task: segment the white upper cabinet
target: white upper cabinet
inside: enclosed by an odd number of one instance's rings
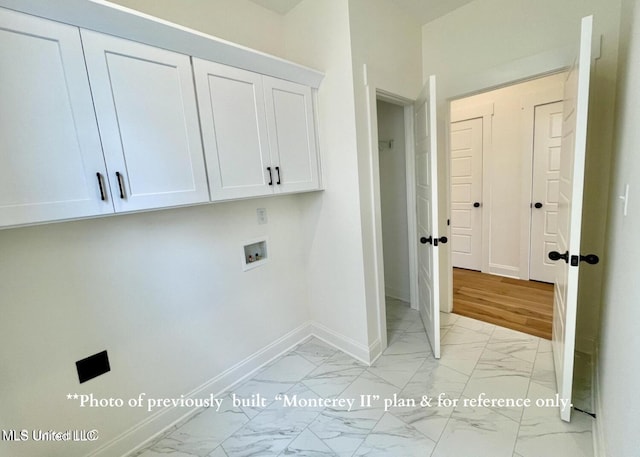
[[[98,123],[101,136],[111,190],[116,211],[130,211],[206,202],[209,198],[190,58],[184,55],[82,29],[81,34]]]
[[[212,199],[217,200],[252,197],[284,192],[299,192],[319,189],[319,180],[314,119],[311,91],[309,87],[212,62],[194,59],[194,69],[204,144]]]
[[[204,145],[212,200],[220,200],[265,195],[273,192],[273,181],[269,174],[271,165],[270,160],[262,81],[262,76],[255,73],[195,58],[193,62]]]
[[[271,155],[275,171],[276,184],[275,188],[277,192],[298,192],[319,189],[318,158],[316,144],[314,118],[311,89],[306,86],[283,80],[264,76],[263,80]]]
[[[193,48],[209,54],[210,45],[219,50],[221,59],[233,54],[277,76],[284,71],[300,84],[92,31],[0,8],[0,173],[0,228],[44,222],[269,195],[318,190],[320,185],[312,90],[306,83],[317,84],[320,73],[273,59],[198,35],[182,37],[199,45]],[[147,18],[137,18],[149,27],[166,27]]]
[[[97,215],[114,212],[106,182],[105,167],[85,66],[79,32],[77,28],[6,10],[0,9],[0,59],[2,66],[0,73],[0,227]],[[104,183],[101,193],[99,173]]]

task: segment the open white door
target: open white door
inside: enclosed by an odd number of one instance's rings
[[[593,16],[582,19],[582,26],[579,56],[568,75],[565,87],[561,150],[558,210],[558,230],[557,243],[558,251],[552,251],[548,257],[556,262],[552,341],[558,393],[565,407],[561,407],[561,418],[566,421],[570,421],[576,327],[579,266],[582,259],[591,263],[598,261],[594,256],[580,257],[581,228],[588,111],[590,77]]]
[[[417,232],[420,242],[418,246],[418,298],[419,310],[435,358],[440,358],[439,287],[439,264],[438,245],[447,242],[447,237],[439,237],[438,228],[438,214],[437,159],[435,76],[431,75],[414,106],[415,114],[415,156],[416,178],[416,210]]]

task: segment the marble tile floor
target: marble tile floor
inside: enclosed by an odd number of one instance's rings
[[[551,399],[555,396],[550,341],[453,314],[442,314],[442,358],[433,359],[418,313],[399,300],[387,299],[389,346],[374,364],[368,367],[315,338],[309,339],[262,369],[254,376],[229,392],[220,410],[206,409],[168,431],[158,439],[129,457],[177,457],[324,456],[350,457],[373,456],[406,457],[592,457],[591,417],[574,411],[571,424],[562,422],[556,408],[538,407],[479,407],[468,402],[482,394],[489,398],[508,398]],[[257,393],[270,400],[263,408],[232,406],[230,394],[246,398]],[[383,400],[394,398],[406,400],[385,410]],[[336,402],[331,405],[317,405],[312,402],[318,398]],[[297,406],[284,406],[284,399],[298,400]],[[424,396],[430,398],[431,405],[419,405]],[[351,407],[339,401],[355,400]]]

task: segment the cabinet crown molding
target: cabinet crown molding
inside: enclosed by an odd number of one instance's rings
[[[0,7],[6,8],[40,17],[115,36],[203,59],[306,85],[317,89],[324,76],[322,72],[252,49],[128,8],[102,0],[59,0],[53,1],[31,0],[0,0]]]

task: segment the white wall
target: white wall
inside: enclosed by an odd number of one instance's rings
[[[29,443],[10,448],[16,457],[40,455],[74,457],[104,444],[149,418],[145,411],[125,409],[80,410],[65,398],[68,393],[127,398],[141,394],[172,398],[193,391],[241,360],[313,319],[326,337],[368,360],[377,316],[368,307],[365,290],[365,267],[370,264],[363,238],[359,150],[356,135],[354,82],[348,0],[305,1],[281,19],[256,11],[256,24],[251,23],[251,4],[239,1],[209,4],[198,2],[178,9],[175,2],[126,2],[145,12],[326,71],[326,76],[318,93],[319,140],[323,156],[323,180],[326,192],[212,205],[0,231],[0,299],[3,312],[0,328],[4,343],[0,349],[2,416],[16,430],[42,424],[42,428],[100,428],[99,443],[37,450]],[[109,350],[112,371],[79,387],[73,362],[104,349]],[[269,235],[269,264],[244,274],[240,267],[242,241]],[[419,86],[419,27],[411,29],[415,38],[412,77]],[[267,207],[269,225],[257,225],[255,207]],[[404,77],[393,88],[407,90]],[[403,23],[394,26],[400,34]]]
[[[594,26],[596,37],[602,36],[601,58],[596,61],[592,83],[589,128],[594,133],[589,137],[586,172],[585,205],[582,243],[584,252],[596,253],[604,251],[604,217],[607,207],[606,191],[609,187],[610,157],[613,134],[613,115],[617,65],[620,0],[542,0],[533,2],[526,0],[476,0],[422,27],[423,79],[434,73],[439,77],[440,119],[440,152],[445,151],[447,100],[568,66],[574,53],[566,50],[577,48],[580,20],[583,16],[594,14]],[[590,351],[596,337],[602,282],[602,265],[584,269],[581,275],[578,322],[578,347],[584,351]],[[441,175],[446,176],[448,170],[441,168]]]
[[[352,63],[348,5],[346,0],[305,0],[285,16],[286,57],[292,61],[325,71],[325,77],[318,91],[319,135],[322,164],[324,192],[303,197],[308,206],[303,215],[305,221],[304,234],[309,251],[309,299],[311,318],[340,338],[368,355],[362,236],[359,209],[360,201],[355,134]]]
[[[108,0],[110,1],[190,28],[258,50],[268,53],[281,56],[284,48],[283,25],[284,20],[282,16],[247,0]]]
[[[475,107],[492,104],[494,112],[491,122],[491,145],[488,151],[483,151],[484,171],[483,182],[487,191],[482,200],[483,222],[489,224],[488,242],[488,257],[489,273],[500,274],[529,280],[526,267],[528,263],[527,246],[522,249],[522,231],[528,232],[531,217],[525,217],[521,209],[523,200],[529,202],[530,190],[525,196],[521,184],[524,180],[531,180],[531,150],[525,147],[524,138],[529,135],[532,139],[533,123],[526,125],[523,107],[526,99],[533,94],[556,90],[561,96],[566,75],[563,73],[533,80],[453,101],[451,105],[451,112],[470,110]]]
[[[307,197],[312,207],[305,213],[310,249],[309,294],[313,319],[373,357],[380,343],[377,284],[375,279],[381,278],[376,268],[374,232],[376,225],[372,176],[373,156],[369,142],[367,92],[364,83],[363,63],[368,65],[368,77],[375,80],[378,88],[406,97],[416,97],[420,84],[420,27],[412,19],[389,2],[381,0],[328,0],[324,1],[306,0],[285,16],[286,57],[301,64],[322,69],[326,75],[318,93],[318,107],[320,114],[319,136],[323,159],[324,194]]]
[[[65,400],[68,393],[93,393],[97,396],[131,398],[144,391],[148,396],[175,398],[187,394],[309,320],[308,268],[309,258],[307,215],[323,202],[302,196],[285,196],[4,230],[0,230],[0,368],[0,414],[4,428],[100,429],[99,442],[43,446],[32,443],[0,442],[0,455],[77,457],[123,433],[150,416],[145,411],[134,409],[78,409],[77,402]],[[208,32],[247,44],[268,44],[281,34],[280,19],[246,28],[241,20],[249,4],[233,9],[230,2],[225,8],[225,21],[215,18],[206,2],[192,2],[174,15],[176,2],[165,2],[165,11],[155,1],[145,3],[161,16],[190,25],[207,23]],[[111,372],[79,386],[74,362],[104,349],[109,350]],[[241,270],[242,242],[266,235],[269,239],[269,263],[248,273]],[[257,225],[256,207],[267,208],[268,225]],[[364,310],[352,319],[364,323]]]
[[[421,73],[420,63],[421,59],[420,50],[421,30],[416,18],[412,17],[388,0],[349,0],[349,8],[354,74],[354,85],[358,88],[364,87],[364,75],[363,64],[367,65],[368,77],[376,84],[378,89],[409,99],[416,99],[422,86],[420,81]]]
[[[640,366],[637,361],[640,350],[640,333],[637,326],[640,321],[640,284],[637,277],[640,266],[640,241],[637,236],[640,223],[640,188],[637,177],[640,172],[640,130],[640,94],[637,88],[637,82],[640,77],[640,6],[636,0],[624,0],[621,32],[620,75],[617,112],[616,144],[611,187],[607,237],[607,249],[602,259],[605,270],[605,280],[599,360],[599,369],[601,408],[597,411],[598,425],[604,432],[607,457],[635,457],[640,447],[640,418],[636,413],[640,408],[640,398],[637,393],[640,382]],[[624,194],[625,184],[630,184],[628,216],[622,214],[623,205],[618,196]]]
[[[0,357],[3,424],[12,428],[99,428],[101,445],[150,415],[137,409],[80,410],[75,402],[65,400],[67,393],[93,393],[97,396],[131,398],[144,391],[149,396],[173,398],[186,394],[308,320],[306,285],[307,250],[302,242],[300,214],[295,196],[161,211],[0,231],[0,281],[2,317],[0,321]],[[74,362],[104,349],[109,350],[111,372],[79,386]],[[242,242],[264,235],[269,236],[269,263],[246,273],[241,268]],[[42,448],[20,443],[11,447],[11,456],[75,456],[87,453],[87,446],[79,445]],[[267,207],[269,224],[258,226],[255,211],[256,207]]]
[[[407,208],[404,109],[400,106],[378,100],[377,104],[378,120],[378,137],[380,141],[387,140],[393,140],[391,145],[379,143],[380,183],[380,188],[382,219],[382,232],[384,252],[384,268],[385,290],[386,295],[409,302],[410,298],[409,267],[409,254]]]

